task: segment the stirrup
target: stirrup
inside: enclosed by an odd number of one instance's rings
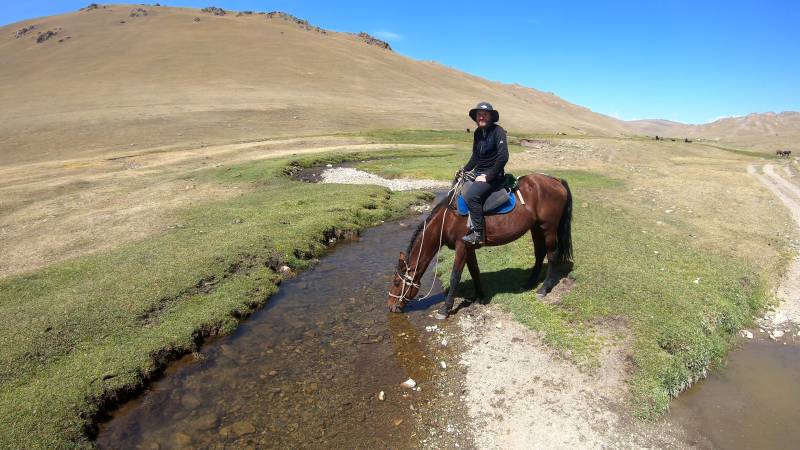
[[[485,239],[483,233],[478,232],[474,231],[471,233],[463,237],[462,240],[469,245],[474,246],[479,246],[485,244]]]

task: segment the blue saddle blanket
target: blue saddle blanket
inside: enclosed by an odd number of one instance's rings
[[[508,200],[498,207],[488,211],[483,212],[488,215],[505,214],[512,211],[514,209],[516,202],[516,197],[515,192],[508,192],[507,196]],[[457,200],[457,210],[459,215],[466,216],[469,212],[468,205],[460,193]]]

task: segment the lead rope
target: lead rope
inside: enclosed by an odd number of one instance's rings
[[[437,276],[439,259],[438,256],[440,252],[442,244],[444,226],[447,214],[447,209],[443,213],[442,224],[440,228],[440,232],[439,241],[436,254],[435,255],[435,263],[432,282],[429,291],[422,297],[411,299],[411,301],[419,301],[427,299],[430,295],[434,288]],[[463,175],[446,194],[450,199],[448,206],[448,208],[463,182]],[[422,245],[421,243],[416,264],[415,265],[415,276],[418,267],[422,251]],[[423,230],[421,240],[423,243],[427,222],[423,222]],[[452,191],[454,197],[449,197]],[[412,284],[413,282],[413,276],[412,278]]]

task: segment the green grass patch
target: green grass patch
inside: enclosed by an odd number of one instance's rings
[[[733,343],[737,332],[752,321],[752,316],[770,300],[767,290],[758,273],[747,265],[722,253],[710,253],[687,244],[683,233],[643,232],[643,223],[654,223],[656,219],[634,205],[628,209],[604,205],[599,199],[624,187],[621,181],[586,172],[564,171],[557,173],[569,181],[575,200],[573,234],[576,264],[572,276],[576,281],[574,288],[559,304],[546,304],[536,299],[534,292],[520,290],[533,265],[533,246],[527,235],[507,246],[485,248],[477,251],[484,284],[492,302],[510,311],[517,320],[542,334],[549,345],[564,352],[570,351],[579,364],[590,368],[596,364],[598,341],[593,329],[610,327],[629,349],[635,367],[629,382],[632,411],[640,418],[655,418],[666,412],[670,397],[676,395],[723,360]],[[472,295],[472,284],[467,270],[458,289],[461,294]],[[444,280],[448,280],[453,254],[447,250],[443,255]]]
[[[473,135],[465,130],[368,130],[351,133],[346,133],[342,135],[363,137],[375,142],[398,144],[438,144],[465,145],[471,148]]]
[[[59,448],[85,444],[86,432],[99,408],[117,392],[139,387],[165,360],[194,349],[204,335],[229,332],[241,318],[265,302],[276,289],[275,268],[285,264],[299,270],[308,266],[327,249],[327,239],[343,230],[356,230],[405,213],[409,204],[430,198],[426,193],[392,193],[378,186],[317,185],[294,181],[282,174],[290,160],[270,160],[236,167],[210,170],[197,178],[251,188],[234,200],[212,201],[186,210],[179,224],[160,235],[122,246],[112,251],[63,262],[32,273],[0,281],[0,365],[0,448]]]

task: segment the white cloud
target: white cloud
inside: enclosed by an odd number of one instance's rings
[[[389,31],[378,31],[373,33],[373,35],[381,39],[386,40],[395,40],[395,41],[403,39],[402,35]]]

